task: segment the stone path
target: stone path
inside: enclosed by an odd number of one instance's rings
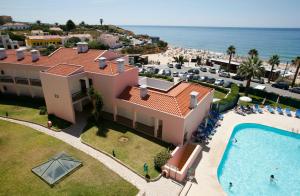
[[[27,122],[0,117],[0,120],[4,120],[26,126],[56,138],[65,142],[77,149],[82,151],[87,154],[93,157],[102,163],[107,167],[119,175],[126,180],[134,185],[140,190],[139,195],[143,195],[147,196],[150,195],[157,196],[161,195],[168,196],[174,196],[179,194],[182,188],[182,186],[171,180],[162,177],[161,179],[155,182],[151,182],[147,183],[144,179],[139,176],[121,164],[104,154],[80,142],[80,138],[71,135],[63,131],[59,132],[55,132],[42,126]]]

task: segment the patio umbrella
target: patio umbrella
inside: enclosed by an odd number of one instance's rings
[[[243,96],[239,98],[239,101],[246,102],[252,102],[252,99],[251,98],[246,96]]]

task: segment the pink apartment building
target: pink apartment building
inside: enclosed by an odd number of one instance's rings
[[[105,51],[88,49],[87,43],[80,42],[77,48],[60,48],[47,57],[39,55],[38,50],[32,50],[28,52],[21,49],[13,50],[0,49],[0,88],[2,93],[6,93],[36,97],[44,97],[48,112],[73,123],[77,122],[75,117],[77,111],[82,111],[84,106],[89,102],[87,91],[91,86],[102,95],[104,103],[104,117],[140,131],[157,138],[176,145],[180,145],[190,138],[191,134],[203,120],[210,110],[213,98],[213,89],[194,84],[183,82],[174,85],[165,81],[155,79],[143,78],[139,79],[138,70],[136,67],[128,65],[128,57],[111,51]]]

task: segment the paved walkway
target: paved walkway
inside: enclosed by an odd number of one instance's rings
[[[217,174],[217,170],[220,162],[222,158],[228,142],[232,132],[235,126],[242,123],[256,123],[265,125],[289,131],[294,132],[300,133],[300,119],[293,117],[287,117],[286,115],[272,114],[264,110],[264,114],[253,114],[245,116],[239,115],[232,111],[231,111],[224,115],[224,119],[221,124],[213,138],[208,145],[206,150],[203,150],[200,156],[200,160],[195,172],[196,183],[193,183],[188,193],[188,196],[200,195],[215,196],[222,195],[226,195],[221,186],[218,180]]]
[[[168,196],[174,196],[179,194],[182,188],[182,186],[174,182],[169,179],[163,178],[155,182],[148,183],[142,178],[121,164],[120,164],[108,156],[80,142],[80,138],[71,135],[65,132],[55,132],[42,126],[31,123],[0,117],[0,120],[3,120],[23,125],[34,129],[56,138],[65,142],[77,149],[82,151],[87,154],[93,157],[102,163],[107,167],[137,187],[140,191],[139,195],[143,195],[147,196],[150,195],[157,196],[161,195]]]

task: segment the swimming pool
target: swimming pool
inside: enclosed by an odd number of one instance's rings
[[[257,124],[240,124],[235,127],[229,141],[218,169],[218,179],[224,190],[228,195],[273,195],[271,196],[280,195],[284,196],[293,195],[300,195],[300,135],[271,127]],[[269,178],[272,173],[275,177],[275,182],[271,183]],[[231,181],[232,187],[228,188]]]

